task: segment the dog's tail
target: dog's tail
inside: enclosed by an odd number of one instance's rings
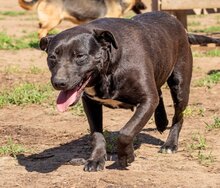
[[[218,38],[214,38],[202,35],[198,35],[189,33],[187,33],[188,35],[188,39],[189,43],[193,45],[194,44],[198,44],[203,45],[211,43],[216,43],[214,44],[220,45],[220,39]]]
[[[41,0],[32,0],[30,1],[20,0],[18,1],[20,6],[26,10],[32,10],[36,9],[37,6],[40,1]]]
[[[141,10],[145,10],[147,8],[145,4],[140,0],[136,0],[136,1],[133,7],[132,8],[133,11],[137,14],[141,14]]]

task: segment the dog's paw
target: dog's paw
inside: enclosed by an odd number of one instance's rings
[[[123,168],[124,168],[130,165],[130,163],[132,163],[135,159],[135,155],[133,154],[129,155],[124,155],[120,156],[122,155],[118,156],[119,160],[118,158],[119,166]]]
[[[105,163],[105,157],[102,158],[98,160],[94,160],[88,159],[84,167],[84,171],[92,172],[96,171],[100,171],[104,169]]]
[[[165,143],[160,149],[159,152],[161,153],[165,153],[169,154],[176,153],[178,148],[178,146],[176,145],[169,145]]]
[[[129,164],[133,162],[135,160],[134,149],[132,144],[129,145],[122,149],[122,147],[118,152],[118,158],[119,166],[123,168],[129,166]]]

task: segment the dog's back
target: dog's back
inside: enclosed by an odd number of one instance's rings
[[[184,28],[180,22],[175,18],[166,13],[160,12],[155,12],[151,13],[147,13],[141,14],[136,16],[131,19],[126,19],[114,18],[108,19],[104,18],[93,21],[85,26],[90,29],[93,28],[97,28],[104,29],[108,30],[112,32],[116,38],[118,37],[124,39],[119,42],[124,42],[128,45],[138,41],[142,44],[142,40],[146,40],[144,44],[152,45],[156,45],[159,47],[164,49],[165,41],[163,40],[169,40],[169,45],[172,40],[173,42],[180,41],[188,41],[188,38]]]
[[[170,15],[166,13],[162,12],[154,12],[152,13],[148,13],[140,15],[133,17],[133,20],[140,23],[144,29],[143,30],[145,39],[150,47],[146,49],[148,51],[154,48],[154,51],[150,51],[153,62],[160,62],[154,66],[160,66],[160,68],[166,70],[167,68],[169,69],[174,66],[173,63],[181,62],[180,58],[187,59],[192,59],[191,54],[191,50],[190,45],[188,41],[188,37],[184,27],[177,19]],[[162,75],[159,72],[155,72],[156,80],[161,80]],[[156,71],[158,69],[155,67]],[[161,56],[163,57],[161,60]],[[158,85],[162,85],[162,83]]]
[[[148,63],[150,60],[153,64],[155,70],[159,70],[157,66],[160,66],[160,69],[164,69],[163,73],[155,71],[155,78],[158,83],[159,88],[165,82],[160,82],[160,80],[165,80],[164,77],[168,77],[170,74],[174,65],[177,61],[180,56],[189,56],[186,58],[190,58],[191,52],[189,44],[187,35],[184,28],[179,21],[175,18],[165,13],[161,12],[156,12],[154,13],[147,13],[135,16],[133,19],[126,19],[114,18],[108,19],[104,18],[102,19],[96,20],[86,25],[89,30],[93,30],[93,28],[98,28],[111,31],[116,39],[121,42],[117,44],[122,47],[120,48],[123,52],[119,54],[123,57],[135,63],[139,63],[146,62],[146,56]],[[131,54],[136,53],[141,58],[134,60]],[[186,54],[180,54],[182,50]],[[132,49],[131,46],[136,46]]]
[[[182,39],[183,36],[185,40],[186,39],[187,39],[185,30],[183,26],[177,19],[170,15],[166,13],[162,12],[150,12],[152,13],[147,13],[134,16],[132,19],[133,21],[138,22],[143,26],[145,31],[149,31],[146,36],[150,37],[148,38],[158,39],[158,37],[171,36],[173,37],[170,37],[174,40]],[[153,30],[155,32],[149,32]]]

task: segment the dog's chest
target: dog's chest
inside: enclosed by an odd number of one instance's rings
[[[133,112],[134,105],[129,104],[118,100],[116,99],[112,99],[111,97],[107,98],[100,97],[96,89],[94,88],[96,87],[86,87],[85,90],[86,95],[91,99],[100,103],[107,107],[115,109],[118,108],[131,109]]]

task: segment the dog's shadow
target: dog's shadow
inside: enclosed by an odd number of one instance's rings
[[[27,156],[20,154],[16,156],[17,159],[19,164],[25,167],[27,171],[32,172],[34,171],[42,173],[46,173],[51,172],[57,169],[62,165],[64,165],[69,161],[72,159],[79,158],[88,158],[89,153],[91,152],[91,148],[89,143],[90,139],[90,135],[86,135],[76,140],[60,145],[60,146],[47,149],[39,153],[34,154]]]
[[[53,171],[57,169],[61,166],[66,164],[73,159],[85,159],[89,158],[89,154],[91,153],[90,137],[91,136],[87,135],[75,140],[74,140],[68,143],[53,148],[47,149],[39,153],[26,156],[22,154],[20,154],[16,156],[19,164],[25,167],[27,171],[31,172],[35,171],[41,173],[48,173]],[[138,149],[142,143],[145,143],[158,146],[162,145],[164,143],[163,141],[152,136],[146,133],[139,133],[135,141],[134,142],[134,149]],[[112,150],[114,151],[108,152],[108,155],[107,160],[117,161],[117,155],[113,148]],[[107,142],[107,151],[108,149],[108,145],[112,146],[111,145],[115,146],[118,144],[113,143],[109,143],[109,141],[112,142],[112,140],[108,138],[106,138]],[[109,137],[114,137],[118,135],[118,132],[109,132]],[[116,168],[117,168],[116,161],[115,164],[111,167]]]

